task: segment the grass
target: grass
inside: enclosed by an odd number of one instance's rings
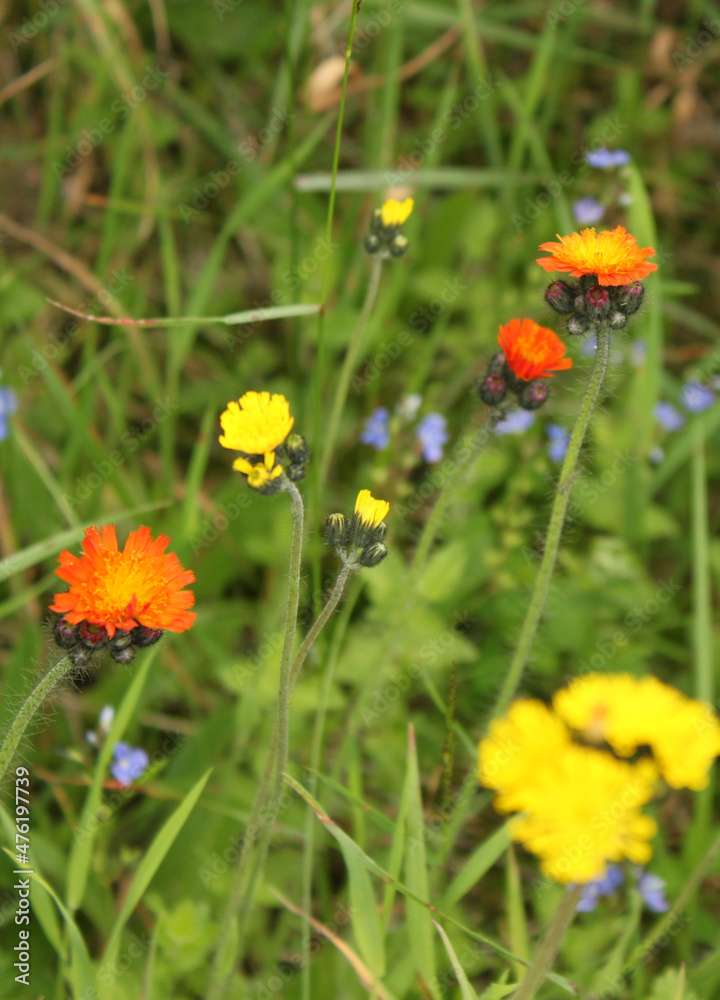
[[[103,969],[103,1000],[204,997],[240,836],[248,817],[272,732],[286,594],[291,529],[288,501],[251,492],[216,441],[226,402],[248,389],[282,391],[309,442],[312,462],[304,485],[309,530],[300,597],[301,634],[305,635],[338,573],[337,559],[319,543],[322,516],[351,507],[360,488],[390,501],[388,559],[355,575],[338,610],[312,650],[291,701],[288,784],[230,997],[500,997],[533,954],[562,896],[527,852],[511,850],[488,793],[477,787],[474,752],[508,670],[541,552],[557,468],[546,452],[549,420],[572,427],[593,359],[581,352],[579,338],[568,345],[576,368],[554,380],[550,402],[526,434],[494,438],[455,488],[408,590],[408,573],[440,487],[441,464],[425,464],[410,425],[397,423],[387,450],[358,441],[364,422],[378,405],[392,410],[408,392],[422,395],[421,414],[443,413],[448,421],[447,458],[477,419],[474,380],[484,373],[498,329],[509,317],[529,315],[561,332],[560,319],[543,303],[544,273],[534,263],[540,243],[573,228],[572,201],[619,186],[633,196],[625,207],[614,201],[604,223],[626,224],[661,264],[627,333],[615,338],[607,396],[594,415],[539,637],[521,685],[525,694],[548,698],[569,677],[590,667],[609,671],[652,672],[690,694],[714,700],[717,686],[719,405],[664,433],[653,416],[658,399],[678,402],[684,380],[717,375],[718,200],[711,134],[718,107],[712,83],[718,41],[699,39],[703,20],[720,18],[717,3],[362,2],[345,98],[312,111],[307,84],[325,58],[345,56],[350,4],[61,4],[41,25],[39,7],[6,11],[5,115],[0,146],[2,385],[12,386],[20,406],[0,447],[0,722],[4,731],[32,683],[55,662],[47,617],[58,551],[77,548],[84,525],[115,522],[121,536],[143,522],[172,537],[172,549],[195,572],[198,624],[129,669],[108,662],[62,691],[33,725],[20,748],[31,775],[32,995],[60,998],[85,996]],[[636,1000],[712,997],[720,988],[715,786],[695,797],[672,791],[657,808],[660,828],[651,869],[668,881],[671,932],[656,946],[656,919],[625,889],[593,913],[578,916],[540,998],[565,997],[574,982],[583,997],[623,970],[629,974],[614,996]],[[330,450],[326,427],[371,274],[363,244],[372,211],[394,185],[412,190],[406,256],[385,264]],[[119,793],[106,764],[84,737],[110,703],[118,709],[116,735],[145,748],[155,761],[130,792]],[[634,160],[620,175],[586,167],[582,151],[601,144],[628,148]],[[0,858],[0,934],[14,944],[14,861]],[[49,298],[84,313],[162,320],[156,327],[91,323],[64,313]],[[0,996],[17,997],[10,948],[0,956]],[[457,675],[452,759],[446,759],[453,664]],[[1,847],[15,844],[10,796],[2,813]],[[96,814],[97,828],[83,854],[75,832]],[[644,360],[632,353],[635,338],[646,342]]]

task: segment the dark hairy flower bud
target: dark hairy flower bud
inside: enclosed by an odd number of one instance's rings
[[[93,650],[80,645],[77,645],[68,650],[68,655],[73,664],[77,666],[84,666],[89,663],[93,655]]]
[[[135,647],[144,648],[155,644],[163,637],[163,629],[153,629],[141,625],[136,627],[131,631],[132,643]]]
[[[110,644],[113,649],[122,649],[132,644],[132,632],[118,629],[110,641]]]
[[[55,622],[54,629],[54,635],[57,645],[65,649],[69,649],[77,643],[76,626],[70,624],[63,615]]]
[[[548,385],[543,379],[535,379],[525,384],[518,395],[518,402],[523,409],[532,410],[539,408],[546,402],[548,395]]]
[[[89,649],[95,649],[104,645],[109,637],[105,627],[91,624],[86,621],[82,621],[77,628],[77,636],[80,642]]]
[[[488,365],[487,374],[497,374],[506,375],[507,369],[507,364],[504,352],[500,351],[493,356]]]
[[[627,315],[623,312],[617,310],[610,313],[608,320],[610,327],[616,330],[623,329],[627,323]]]
[[[572,335],[581,335],[587,332],[589,328],[589,321],[585,318],[576,314],[575,314],[568,318],[567,325],[568,332]]]
[[[599,286],[595,286],[586,292],[585,299],[590,313],[597,316],[606,314],[610,307],[610,295],[608,289]]]
[[[292,432],[288,437],[284,443],[284,452],[291,464],[301,464],[307,461],[309,456],[309,449],[305,437],[301,434],[297,432]]]
[[[330,545],[334,547],[345,544],[346,534],[346,519],[342,513],[335,513],[327,516],[325,520],[325,527],[324,531],[326,540]]]
[[[399,258],[405,253],[409,245],[409,240],[402,233],[398,233],[390,240],[389,247],[390,254],[394,257]]]
[[[507,381],[503,375],[498,373],[491,373],[483,380],[478,380],[478,391],[483,402],[490,406],[495,406],[502,402],[506,395],[508,387]]]
[[[641,282],[633,282],[633,283],[617,288],[617,305],[627,316],[631,315],[639,309],[644,297],[644,288]]]
[[[130,663],[134,659],[135,653],[135,648],[131,645],[121,649],[110,648],[110,654],[117,663],[124,664]]]
[[[370,254],[375,254],[381,248],[381,239],[374,233],[370,233],[365,239],[364,243],[366,251]]]
[[[368,567],[372,567],[377,565],[387,556],[387,547],[383,544],[378,542],[370,545],[363,549],[358,561],[361,566]]]
[[[559,313],[563,314],[571,312],[574,293],[574,288],[562,280],[556,280],[547,287],[545,293],[546,302]]]

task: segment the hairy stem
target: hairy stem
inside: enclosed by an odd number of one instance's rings
[[[320,633],[335,610],[342,596],[346,583],[352,568],[345,564],[340,571],[328,600],[300,647],[291,667],[289,682],[291,692],[307,656]]]
[[[532,1000],[543,983],[546,975],[550,971],[554,960],[561,946],[565,936],[574,918],[582,890],[581,886],[577,886],[565,892],[557,909],[554,919],[540,945],[533,961],[518,989],[513,995],[512,1000]]]
[[[284,488],[290,493],[293,525],[289,564],[289,581],[284,636],[281,658],[276,720],[272,740],[261,779],[254,799],[223,920],[218,937],[206,1000],[220,1000],[224,995],[243,940],[250,912],[255,885],[263,869],[269,843],[276,817],[288,751],[290,676],[296,632],[299,600],[304,511],[301,494],[292,482],[284,479]],[[236,941],[232,947],[230,941],[236,921]],[[257,843],[255,860],[250,860]]]
[[[27,727],[44,701],[54,688],[76,668],[69,657],[65,656],[43,677],[28,696],[11,724],[9,729],[0,749],[0,782],[1,782],[15,755]]]
[[[599,396],[607,368],[609,356],[611,330],[604,324],[600,324],[597,334],[597,352],[594,366],[569,443],[552,508],[544,551],[526,614],[521,628],[516,650],[495,707],[494,716],[504,714],[519,685],[530,654],[539,623],[546,603],[557,558],[561,536],[580,452],[590,420]]]

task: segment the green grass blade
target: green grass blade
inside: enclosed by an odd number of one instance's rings
[[[477,995],[470,983],[463,967],[446,933],[440,924],[435,921],[432,921],[440,936],[451,962],[453,970],[457,979],[461,994],[462,1000],[478,1000]]]
[[[406,883],[413,893],[423,899],[429,899],[429,888],[425,844],[425,832],[414,729],[410,725],[408,737],[407,772],[406,785],[408,805],[405,824],[406,838],[405,863],[404,867]],[[407,922],[411,948],[417,968],[431,992],[435,996],[436,965],[434,950],[434,938],[430,909],[409,899],[406,903]]]
[[[102,968],[108,968],[114,964],[120,945],[122,932],[130,916],[141,899],[155,874],[174,842],[196,804],[213,770],[209,768],[188,793],[161,828],[145,853],[136,871],[124,900],[122,908],[116,919],[103,957]]]
[[[509,821],[479,845],[459,872],[444,894],[441,903],[442,907],[449,907],[460,901],[481,879],[492,866],[496,863],[511,844]]]
[[[72,913],[81,905],[85,892],[95,839],[99,824],[97,817],[101,800],[103,783],[109,767],[115,745],[122,736],[136,708],[158,647],[149,650],[117,711],[109,734],[100,751],[91,783],[75,833],[69,861],[67,884],[67,904]]]

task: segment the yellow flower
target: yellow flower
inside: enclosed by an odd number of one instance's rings
[[[355,506],[355,514],[363,527],[369,527],[374,528],[379,526],[383,521],[389,510],[390,505],[387,501],[373,499],[370,490],[364,489],[359,492]]]
[[[720,724],[714,712],[702,703],[688,698],[677,690],[653,677],[636,678],[628,674],[589,674],[554,695],[553,705],[558,715],[587,740],[597,743],[605,741],[621,756],[631,756],[639,747],[647,746],[651,748],[661,774],[672,787],[700,789],[706,786],[710,767],[720,752]]]
[[[295,420],[290,414],[288,400],[282,395],[251,391],[245,393],[237,402],[231,401],[221,416],[220,421],[224,434],[219,437],[219,442],[223,447],[253,455],[265,455],[273,451],[284,442],[293,426]]]
[[[236,459],[232,468],[246,475],[249,487],[260,490],[277,478],[282,475],[283,469],[281,465],[275,465],[275,452],[269,452],[264,455],[263,462],[255,465],[243,458]]]
[[[641,806],[652,798],[656,772],[650,760],[634,764],[618,760],[606,752],[571,744],[554,758],[551,767],[541,767],[535,780],[526,792],[524,814],[512,825],[512,836],[540,858],[543,873],[560,882],[584,884],[600,876],[608,863],[627,859],[638,865],[645,864],[653,854],[650,842],[656,831],[655,821],[641,812]]]
[[[410,215],[414,206],[414,202],[412,198],[406,198],[402,203],[394,199],[387,200],[382,206],[381,211],[381,217],[383,225],[388,228],[395,227],[402,225]]]
[[[541,767],[549,765],[571,745],[571,735],[564,723],[541,702],[534,699],[522,699],[514,702],[505,716],[492,722],[487,736],[479,744],[479,779],[482,785],[500,792],[495,803],[498,811],[507,812],[524,809],[524,796],[537,779]]]

